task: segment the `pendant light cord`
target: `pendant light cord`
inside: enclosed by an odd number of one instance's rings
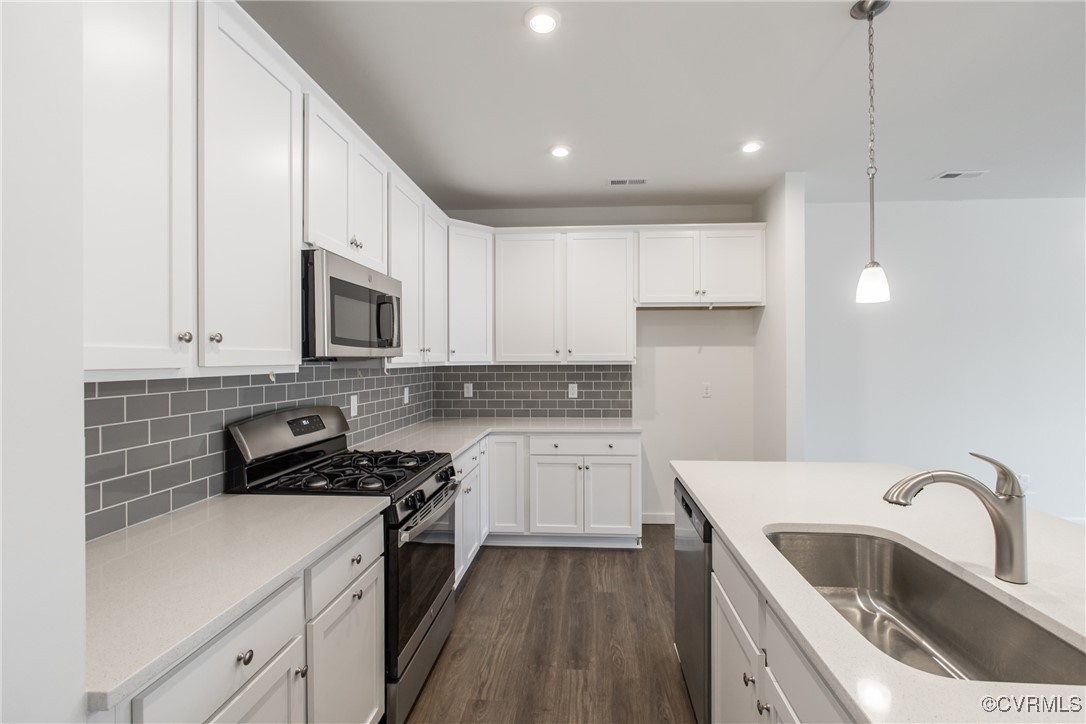
[[[875,163],[875,97],[874,74],[874,35],[873,24],[874,12],[869,12],[867,16],[868,24],[869,80],[869,141],[867,174],[869,181],[870,254],[870,262],[875,263],[875,220],[874,191],[875,177],[877,170]]]

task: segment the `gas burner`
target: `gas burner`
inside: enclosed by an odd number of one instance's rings
[[[326,476],[319,473],[314,473],[305,477],[301,482],[302,487],[309,490],[317,490],[326,489],[333,486]]]

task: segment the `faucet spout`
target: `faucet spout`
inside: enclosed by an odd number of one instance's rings
[[[1017,476],[1005,465],[987,456],[969,453],[997,467],[997,479],[995,491],[971,476],[956,471],[944,470],[925,471],[908,476],[898,481],[887,490],[883,497],[889,503],[902,506],[910,506],[916,494],[925,487],[934,483],[952,483],[966,488],[976,495],[987,511],[992,521],[995,535],[996,555],[995,575],[1002,580],[1019,584],[1026,584],[1025,500]]]

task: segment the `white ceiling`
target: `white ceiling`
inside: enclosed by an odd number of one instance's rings
[[[242,5],[441,207],[451,209],[749,202],[783,171],[807,171],[809,201],[845,201],[866,199],[867,91],[866,23],[849,18],[849,2],[555,2],[563,21],[550,37],[528,32],[522,19],[531,2],[250,2]],[[1086,2],[929,2],[896,0],[875,20],[878,192],[881,200],[1086,196]],[[931,177],[948,170],[986,170],[992,173],[973,180],[937,181]],[[647,176],[646,187],[609,189],[606,178]],[[546,151],[557,142],[573,147],[570,158],[554,161]],[[758,154],[742,154],[738,146],[752,137],[766,142]]]

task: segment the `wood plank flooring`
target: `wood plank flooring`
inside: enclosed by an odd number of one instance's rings
[[[454,628],[408,720],[408,724],[445,724],[451,722],[541,723],[570,722],[631,724],[641,722],[694,723],[693,715],[673,647],[673,526],[645,525],[642,550],[598,550],[483,547],[459,592]]]

